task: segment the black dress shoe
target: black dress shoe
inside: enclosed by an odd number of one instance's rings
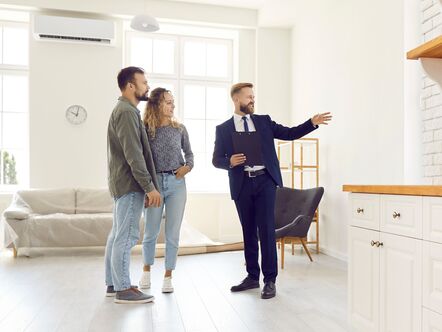
[[[250,289],[258,288],[260,287],[259,282],[258,280],[251,279],[250,277],[246,277],[239,285],[232,286],[231,289],[232,292],[238,292]]]
[[[262,290],[261,294],[261,298],[264,299],[269,299],[275,297],[276,293],[276,287],[274,282],[270,281],[268,282],[266,282]]]

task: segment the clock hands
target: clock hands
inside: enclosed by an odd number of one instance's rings
[[[78,117],[79,113],[79,107],[76,107],[76,112],[75,112],[72,110],[69,111],[69,112],[77,117]]]

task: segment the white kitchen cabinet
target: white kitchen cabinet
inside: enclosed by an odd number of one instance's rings
[[[357,331],[375,332],[380,331],[396,332],[419,331],[422,323],[422,244],[419,240],[380,232],[363,228],[351,226],[349,232],[349,315],[351,326]]]
[[[349,246],[349,265],[352,269],[349,269],[349,289],[353,290],[349,294],[349,313],[352,326],[358,331],[365,331],[370,332],[378,331],[379,327],[379,280],[379,267],[380,251],[373,245],[379,241],[379,232],[356,227],[350,227]]]
[[[350,201],[351,208],[350,212],[351,218],[351,224],[357,226],[375,230],[379,230],[379,210],[380,206],[379,201],[380,197],[379,195],[361,194],[352,194]]]
[[[380,331],[412,332],[421,330],[422,318],[422,241],[412,238],[384,233],[380,233],[380,303],[379,307],[380,311]]]
[[[423,224],[423,239],[429,241],[440,243],[442,243],[442,197],[423,197],[423,218],[425,221]]]
[[[365,186],[357,186],[358,193],[350,193],[349,261],[348,272],[349,291],[348,298],[349,319],[353,331],[376,332],[399,332],[442,331],[442,187],[438,189],[438,196],[419,196],[405,193],[408,188],[398,188],[398,194],[391,194],[391,187],[379,186],[381,190],[378,195],[374,190],[375,186],[367,186],[368,193],[359,192]],[[429,187],[411,187],[412,190],[423,190]]]
[[[423,241],[423,306],[435,312],[442,313],[442,244],[425,241]]]
[[[380,231],[384,232],[417,238],[421,239],[423,226],[422,221],[422,197],[412,196],[390,195],[381,195]]]

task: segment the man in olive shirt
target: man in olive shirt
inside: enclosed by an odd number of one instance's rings
[[[107,143],[108,165],[109,173],[108,177],[109,189],[114,199],[113,220],[113,225],[106,244],[105,265],[107,296],[115,296],[115,303],[146,303],[154,300],[153,296],[142,293],[136,287],[131,286],[129,268],[131,248],[139,241],[139,224],[142,212],[144,206],[160,206],[161,196],[157,190],[158,186],[155,175],[155,169],[149,144],[144,126],[141,120],[140,113],[136,106],[141,100],[146,100],[149,88],[144,71],[137,67],[128,67],[121,70],[117,79],[122,94],[110,117],[108,128]]]

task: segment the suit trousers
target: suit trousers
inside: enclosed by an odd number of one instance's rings
[[[255,280],[259,280],[260,276],[259,255],[259,241],[261,250],[261,269],[264,276],[264,282],[272,281],[275,282],[277,275],[277,255],[275,235],[275,223],[274,216],[276,189],[276,184],[267,171],[265,174],[254,177],[248,177],[245,173],[239,197],[235,202],[242,227],[244,244],[244,251],[248,276]]]

